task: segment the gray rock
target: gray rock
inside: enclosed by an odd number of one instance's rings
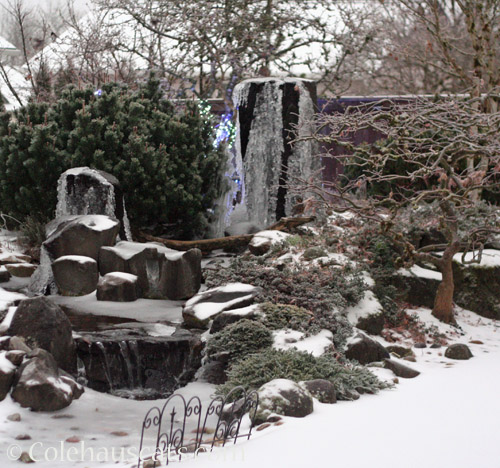
[[[473,356],[468,346],[460,343],[450,345],[445,352],[445,357],[452,359],[459,360],[468,360]]]
[[[119,230],[119,222],[107,216],[101,215],[84,215],[80,216],[70,216],[63,218],[58,218],[49,224],[47,230],[51,233],[43,244],[53,260],[66,255],[78,255],[92,258],[97,261],[99,257],[99,252],[102,246],[109,246],[114,245],[117,234]]]
[[[40,265],[31,278],[28,289],[31,295],[57,294],[57,287],[54,280],[51,266],[54,261],[63,256],[74,255],[88,257],[97,260],[99,255],[99,251],[102,246],[114,245],[119,228],[119,222],[103,215],[85,215],[81,216],[70,216],[62,218],[58,218],[47,225],[46,230],[48,238],[42,245],[40,253]]]
[[[7,416],[7,420],[14,422],[20,422],[21,420],[21,415],[18,413],[14,413]]]
[[[101,249],[99,259],[100,274],[104,276],[108,273],[115,272],[129,273],[137,276],[139,287],[144,297],[151,298],[178,300],[190,298],[199,290],[201,283],[201,250],[193,249],[183,252],[170,249],[158,243],[146,243],[120,242],[113,247],[105,247]]]
[[[357,322],[356,327],[370,334],[375,335],[380,335],[384,327],[385,323],[385,319],[382,313],[372,314],[365,317],[361,317]]]
[[[99,277],[97,262],[93,258],[74,255],[68,255],[57,258],[52,264],[52,269],[55,282],[61,295],[68,296],[80,296],[89,294],[96,290]]]
[[[97,288],[97,301],[131,302],[136,301],[140,296],[138,284],[138,276],[127,273],[116,272],[106,273],[99,281]]]
[[[384,359],[384,367],[393,371],[396,376],[403,378],[414,378],[421,374],[417,371],[394,360],[390,359]]]
[[[357,361],[361,364],[367,364],[372,362],[381,361],[386,358],[390,357],[388,351],[379,343],[369,338],[365,335],[360,333],[347,345],[345,356],[349,359],[353,359]]]
[[[29,263],[17,263],[13,264],[6,264],[5,267],[10,274],[15,277],[26,278],[31,277],[36,270],[37,266]]]
[[[117,178],[106,172],[85,167],[80,167],[67,170],[60,177],[58,183],[58,199],[56,211],[56,218],[71,215],[81,215],[94,214],[105,215],[120,221],[120,230],[119,235],[122,240],[131,240],[131,236],[122,189]]]
[[[261,290],[257,287],[241,283],[231,283],[227,285],[214,288],[201,292],[186,302],[182,313],[185,325],[189,327],[200,328],[208,328],[209,321],[225,311],[245,307],[251,305]]]
[[[8,350],[14,351],[19,350],[17,351],[22,351],[26,353],[29,353],[32,349],[26,344],[25,339],[24,337],[14,336],[9,339],[8,348]]]
[[[299,383],[304,388],[314,397],[319,401],[323,403],[333,404],[337,402],[336,393],[335,387],[333,383],[327,380],[323,379],[315,379]]]
[[[13,364],[5,359],[5,353],[2,354],[4,355],[0,355],[0,361],[3,361],[2,365],[0,365],[0,401],[4,400],[11,388],[14,379],[16,368]]]
[[[17,367],[18,366],[23,362],[24,356],[25,356],[27,352],[25,351],[17,350],[14,350],[6,352],[5,356],[13,365]]]
[[[55,304],[45,297],[37,297],[21,301],[13,317],[8,330],[8,334],[21,336],[27,339],[29,343],[33,343],[37,347],[43,348],[52,354],[60,367],[68,372],[73,373],[76,371],[76,359],[75,344],[73,340],[71,324],[62,310]]]
[[[387,351],[392,354],[393,354],[397,357],[403,358],[409,356],[415,356],[414,352],[409,348],[397,345],[389,345],[391,346],[386,346]]]
[[[60,378],[57,364],[51,354],[42,349],[36,349],[27,355],[27,360],[21,365],[16,374],[11,395],[14,401],[18,402],[23,407],[31,408],[34,411],[57,411],[70,405],[73,399],[73,392],[71,386]]]
[[[253,424],[260,424],[266,421],[271,414],[277,414],[285,416],[298,417],[304,417],[313,412],[313,399],[310,393],[302,388],[299,384],[287,379],[276,379],[263,385],[258,391],[259,400],[258,407],[253,420]]]

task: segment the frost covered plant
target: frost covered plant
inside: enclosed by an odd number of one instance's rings
[[[228,372],[228,379],[226,383],[218,387],[218,393],[226,394],[234,387],[240,385],[247,389],[257,389],[265,383],[278,378],[289,379],[296,382],[315,379],[325,379],[330,381],[334,384],[337,394],[337,398],[343,400],[352,400],[360,393],[375,393],[379,390],[389,386],[381,381],[366,368],[340,363],[330,355],[315,357],[311,354],[291,349],[284,351],[270,348],[258,353],[254,354],[234,364]]]
[[[292,305],[284,304],[274,304],[270,302],[266,302],[259,307],[265,316],[261,319],[266,328],[272,330],[278,330],[287,328],[303,332],[307,330],[313,319],[314,315],[306,309]]]
[[[206,350],[206,356],[212,357],[220,353],[229,353],[230,362],[236,360],[269,347],[273,344],[272,332],[259,322],[244,319],[228,326],[211,337],[207,343]]]
[[[362,297],[367,287],[358,271],[353,270],[349,265],[338,267],[329,265],[325,267],[320,266],[299,268],[290,268],[286,267],[280,270],[269,264],[260,264],[258,258],[251,256],[236,258],[227,269],[207,272],[206,283],[208,287],[215,287],[234,282],[242,282],[261,287],[263,291],[259,298],[261,302],[268,302],[284,304],[290,304],[307,309],[315,315],[319,313],[331,314],[333,310],[342,311],[347,307],[357,304]]]

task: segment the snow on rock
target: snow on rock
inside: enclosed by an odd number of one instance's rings
[[[383,308],[373,292],[370,290],[366,290],[361,300],[355,306],[351,306],[346,309],[346,314],[349,321],[352,325],[356,326],[360,320],[368,317],[372,315],[377,315],[383,313]]]
[[[5,352],[0,354],[0,372],[7,374],[13,372],[16,368],[13,363],[6,358],[6,354]]]
[[[316,357],[322,355],[332,344],[333,335],[331,331],[327,330],[323,330],[316,335],[307,337],[301,332],[288,329],[284,329],[273,332],[274,343],[273,346],[275,349],[286,350],[294,348],[300,351],[304,351],[309,353]]]
[[[264,230],[266,231],[261,231],[255,234],[249,244],[248,247],[251,253],[255,255],[261,255],[265,253],[270,249],[272,245],[277,244],[287,239],[291,235],[280,231],[272,230]]]
[[[95,263],[95,260],[89,257],[77,255],[67,255],[65,256],[59,257],[54,263],[59,261],[66,260],[82,264],[89,263]]]
[[[275,379],[263,385],[258,391],[259,401],[257,410],[254,417],[254,423],[260,423],[265,422],[267,418],[273,414],[301,418],[313,413],[313,400],[311,394],[297,383],[291,380],[285,379]]]
[[[435,280],[440,281],[442,280],[442,275],[440,272],[433,270],[421,267],[417,265],[413,265],[411,268],[407,269],[402,268],[396,271],[397,273],[403,276],[410,277],[414,276],[422,278]]]
[[[210,320],[222,312],[251,305],[256,297],[260,293],[260,288],[248,284],[240,283],[231,283],[227,285],[214,288],[199,293],[186,302],[183,311],[183,316],[185,324],[196,328],[207,328]]]

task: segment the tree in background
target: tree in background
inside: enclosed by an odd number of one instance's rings
[[[405,104],[397,104],[388,100],[357,107],[349,107],[344,114],[319,115],[316,132],[306,138],[323,143],[343,146],[352,155],[336,156],[343,165],[357,167],[350,177],[330,184],[296,181],[294,189],[300,192],[314,193],[329,206],[342,211],[351,210],[365,219],[379,223],[383,234],[391,238],[399,247],[404,258],[411,262],[419,261],[433,265],[443,274],[434,302],[433,315],[444,322],[453,322],[453,298],[454,288],[452,262],[454,255],[463,250],[462,261],[479,262],[484,244],[491,232],[500,232],[500,218],[496,209],[492,208],[492,215],[482,217],[469,224],[464,218],[464,211],[478,212],[479,203],[473,195],[479,189],[498,195],[500,191],[500,113],[492,113],[481,110],[485,98],[449,97],[432,100],[421,98]],[[417,248],[404,236],[409,212],[422,209],[428,210],[425,227],[433,226],[440,231],[446,240],[444,244]],[[355,146],[350,138],[353,133],[363,129],[370,129],[386,137],[374,145]],[[488,161],[488,166],[478,166],[472,172],[467,164],[471,157]],[[378,188],[367,198],[357,196],[360,190]]]
[[[223,155],[222,149],[215,149],[213,142],[213,123],[201,117],[197,103],[189,102],[181,109],[163,98],[157,79],[151,79],[134,92],[125,86],[111,83],[98,90],[90,88],[80,89],[73,87],[66,89],[54,104],[33,103],[15,112],[15,120],[7,112],[0,117],[0,205],[4,212],[21,220],[34,213],[50,219],[55,211],[57,180],[62,172],[72,167],[87,166],[109,172],[118,178],[122,185],[132,226],[139,227],[155,225],[160,232],[168,231],[177,237],[186,238],[203,235],[215,200],[220,190]]]

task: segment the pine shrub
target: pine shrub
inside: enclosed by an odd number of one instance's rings
[[[129,217],[133,226],[168,225],[176,236],[186,238],[203,235],[210,211],[220,190],[222,161],[222,149],[216,150],[213,145],[213,124],[201,115],[196,102],[189,102],[179,108],[163,98],[157,80],[151,79],[134,91],[122,85],[111,83],[105,85],[97,92],[90,88],[81,89],[71,86],[63,90],[58,100],[52,104],[44,103],[31,103],[15,112],[12,119],[9,113],[0,114],[0,204],[2,211],[22,220],[34,212],[45,218],[52,218],[55,210],[57,181],[62,172],[72,167],[86,166],[112,173],[121,183],[124,191]]]
[[[272,332],[259,322],[244,319],[226,327],[222,330],[211,337],[207,343],[206,350],[206,355],[209,357],[225,352],[229,353],[229,360],[233,361],[257,352],[265,348],[271,347],[273,343]]]
[[[218,387],[218,393],[227,394],[236,386],[242,385],[246,390],[257,389],[264,384],[274,379],[282,378],[292,380],[296,382],[315,379],[325,379],[331,381],[335,386],[338,398],[342,400],[351,400],[359,393],[375,393],[380,389],[386,388],[388,385],[378,380],[368,369],[338,362],[330,355],[324,355],[316,357],[309,353],[291,349],[284,351],[269,348],[237,362],[228,370],[228,379],[226,383]]]

